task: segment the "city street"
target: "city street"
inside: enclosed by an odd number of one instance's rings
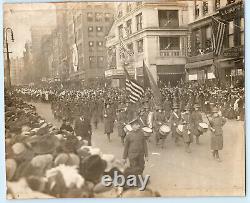
[[[162,196],[184,196],[201,195],[206,196],[225,195],[243,195],[242,193],[245,183],[244,174],[245,167],[242,165],[245,164],[244,143],[244,123],[241,121],[228,121],[224,127],[224,147],[220,154],[222,160],[221,164],[212,159],[212,155],[210,149],[210,130],[200,138],[201,145],[191,144],[192,153],[189,154],[184,151],[184,147],[182,144],[179,146],[175,146],[173,139],[170,137],[167,138],[167,145],[166,149],[160,149],[155,146],[153,137],[152,136],[149,145],[149,160],[146,164],[146,168],[144,174],[150,174],[150,187],[160,192]],[[93,145],[99,147],[103,153],[109,153],[113,154],[118,158],[122,158],[123,147],[117,134],[117,128],[111,136],[112,141],[110,144],[104,134],[103,124],[99,124],[98,129],[93,129]],[[60,123],[54,119],[50,108],[50,104],[38,103],[31,103],[36,106],[38,114],[45,118],[47,121],[52,123],[58,127],[60,127]]]

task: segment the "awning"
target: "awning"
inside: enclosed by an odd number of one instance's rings
[[[189,63],[185,65],[185,69],[189,69],[198,68],[211,65],[213,64],[213,59],[208,59],[210,60],[198,61],[200,62]]]
[[[181,74],[185,74],[185,70],[184,67],[186,66],[182,65],[157,65],[157,74],[160,75],[172,75]]]

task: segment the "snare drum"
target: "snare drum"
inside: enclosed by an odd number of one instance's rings
[[[131,125],[126,125],[123,129],[125,133],[130,132],[133,130]]]
[[[146,137],[149,137],[152,133],[152,129],[148,127],[143,127],[142,129],[144,133],[145,138]]]
[[[176,132],[180,135],[182,136],[183,135],[183,131],[184,125],[178,125],[176,129]]]
[[[203,133],[207,131],[208,129],[208,124],[206,123],[199,123],[198,128],[199,131]]]
[[[159,130],[159,132],[161,135],[165,135],[169,134],[171,130],[170,127],[166,125],[162,125]]]

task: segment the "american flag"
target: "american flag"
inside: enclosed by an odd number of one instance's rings
[[[215,55],[220,55],[220,54],[222,50],[224,37],[226,24],[214,18],[212,20],[212,45],[213,51]]]
[[[124,60],[128,60],[128,58],[133,56],[134,54],[133,50],[128,49],[127,47],[121,38],[120,39],[120,51],[119,49],[120,54],[120,58]]]
[[[126,76],[125,85],[126,91],[128,92],[129,96],[129,98],[130,102],[135,103],[139,101],[142,97],[144,94],[144,90],[142,86],[138,84],[135,80],[131,79],[125,67],[124,66],[125,78]]]

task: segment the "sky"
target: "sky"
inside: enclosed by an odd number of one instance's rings
[[[4,27],[9,27],[13,29],[14,35],[14,42],[9,41],[9,50],[12,51],[11,58],[16,57],[23,57],[24,46],[27,41],[31,41],[31,37],[30,28],[33,26],[56,26],[56,13],[55,6],[51,3],[14,3],[12,4],[4,4],[3,8],[4,14],[3,19],[4,23]],[[10,40],[10,33],[8,36]]]

